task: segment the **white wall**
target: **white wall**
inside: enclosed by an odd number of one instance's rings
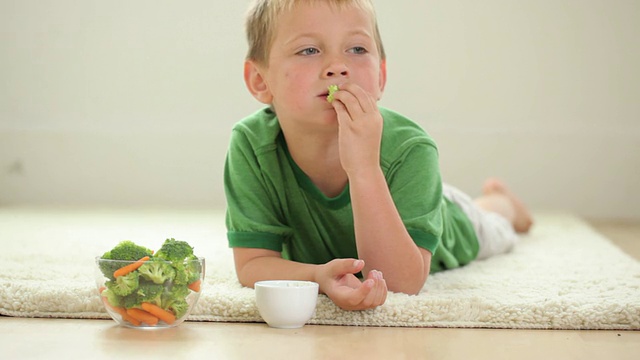
[[[222,171],[229,131],[233,123],[261,106],[243,89],[242,64],[245,48],[242,17],[248,1],[66,0],[0,0],[0,205],[31,204],[93,205],[224,206]],[[383,104],[407,115],[423,125],[439,141],[444,179],[475,195],[483,178],[493,175],[503,176],[534,210],[567,210],[587,217],[640,219],[640,82],[640,2],[633,0],[492,0],[404,1],[376,0],[380,24],[388,54],[389,80]]]

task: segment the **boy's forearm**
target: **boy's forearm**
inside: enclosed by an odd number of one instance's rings
[[[365,271],[376,270],[382,271],[390,291],[413,294],[418,293],[423,286],[429,271],[430,262],[425,261],[422,253],[409,235],[394,204],[385,179],[381,171],[376,170],[370,174],[360,176],[350,180],[350,185],[355,227],[357,248],[359,257],[365,261]]]
[[[318,265],[299,263],[283,259],[279,257],[265,256],[252,259],[236,270],[239,281],[244,286],[253,288],[256,282],[266,280],[289,280],[316,281],[316,273]]]

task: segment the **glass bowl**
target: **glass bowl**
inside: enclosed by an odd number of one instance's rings
[[[201,257],[191,259],[178,263],[174,263],[155,258],[143,262],[137,261],[109,260],[96,257],[95,277],[99,295],[107,313],[120,325],[131,328],[144,329],[168,328],[178,326],[187,318],[195,306],[200,296],[205,273],[205,259]]]

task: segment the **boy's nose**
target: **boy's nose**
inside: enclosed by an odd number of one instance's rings
[[[343,70],[338,72],[328,71],[326,75],[329,77],[333,77],[339,74],[339,75],[343,76],[347,76],[348,75],[348,71],[347,70]]]
[[[325,73],[326,77],[333,77],[340,76],[345,77],[349,75],[349,71],[346,65],[342,64],[334,64],[330,66],[329,66]]]

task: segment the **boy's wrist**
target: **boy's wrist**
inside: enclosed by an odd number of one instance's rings
[[[318,265],[314,265],[313,270],[313,277],[312,281],[318,283],[319,285],[319,292],[324,294],[325,293],[324,284],[324,277],[323,275],[326,271],[327,264],[318,264]]]
[[[377,179],[385,180],[384,181],[386,185],[386,180],[380,166],[372,166],[374,167],[363,168],[359,168],[347,173],[349,179],[350,187],[359,183],[370,183]]]

